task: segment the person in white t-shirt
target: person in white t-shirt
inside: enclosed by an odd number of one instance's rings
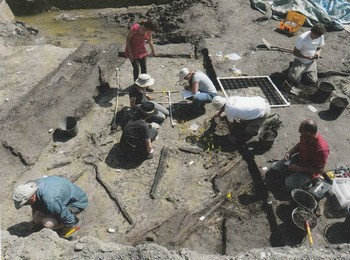
[[[186,98],[193,101],[193,107],[195,111],[200,111],[200,109],[204,108],[205,103],[210,103],[215,96],[217,95],[217,91],[213,83],[208,76],[204,73],[198,70],[189,70],[186,68],[182,68],[179,74],[179,79],[180,81],[184,80],[188,80],[188,85],[185,85],[185,89],[193,93],[190,97]]]
[[[248,97],[236,96],[229,97],[228,100],[226,98],[219,96],[215,96],[212,101],[213,106],[219,111],[216,113],[215,117],[219,117],[224,111],[225,113],[230,127],[235,138],[240,137],[243,139],[258,135],[257,134],[259,129],[263,123],[270,114],[271,110],[270,106],[267,100],[259,96]],[[231,141],[233,140],[231,136]]]
[[[295,44],[293,52],[295,59],[289,69],[288,74],[288,79],[293,83],[299,85],[304,74],[306,76],[305,80],[308,84],[312,84],[317,83],[318,79],[317,74],[317,65],[316,60],[320,57],[321,51],[322,46],[324,46],[324,38],[325,28],[322,24],[318,23],[312,27],[310,31],[305,32],[299,36]]]

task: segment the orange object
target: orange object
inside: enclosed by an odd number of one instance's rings
[[[302,14],[295,11],[288,11],[287,15],[285,19],[286,20],[281,21],[278,29],[287,33],[291,35],[295,35],[299,29],[303,26],[304,22],[305,22],[306,16]]]
[[[305,221],[305,225],[307,232],[307,233],[311,247],[313,244],[313,239],[311,233],[310,227],[309,225],[309,221]]]
[[[76,226],[78,227],[75,227],[69,230],[64,236],[64,238],[66,238],[73,234],[75,232],[80,229],[80,226]]]

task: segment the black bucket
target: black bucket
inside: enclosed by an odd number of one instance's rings
[[[346,99],[348,98],[336,97],[332,99],[331,98],[330,104],[329,111],[332,115],[339,116],[341,115],[344,110],[345,110],[349,103],[350,102]]]
[[[317,103],[323,103],[328,99],[330,95],[335,89],[335,88],[331,83],[327,82],[321,82],[318,87],[318,91],[310,97],[311,100]]]
[[[258,136],[259,136],[259,144],[262,149],[268,150],[273,146],[274,142],[278,135],[278,134],[277,130],[273,129],[268,129],[270,130],[265,130],[260,132]]]
[[[306,191],[301,189],[294,189],[293,191],[292,189],[291,195],[294,201],[300,206],[312,211],[316,209],[318,204],[317,203],[316,199],[313,196],[313,195]]]
[[[73,117],[66,117],[66,118],[62,120],[60,128],[61,132],[67,137],[71,138],[76,136],[78,134],[77,119]]]
[[[295,225],[302,230],[306,230],[305,222],[308,221],[310,229],[310,230],[314,230],[317,226],[318,222],[316,215],[311,211],[302,207],[298,207],[294,209],[292,213],[292,219]]]

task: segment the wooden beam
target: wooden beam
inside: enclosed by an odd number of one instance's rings
[[[160,181],[164,175],[166,164],[168,156],[169,148],[164,146],[161,151],[161,155],[160,156],[158,165],[153,184],[151,189],[150,196],[153,199],[155,199],[158,186]]]

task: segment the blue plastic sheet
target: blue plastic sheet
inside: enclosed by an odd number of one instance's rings
[[[270,4],[272,4],[273,16],[276,19],[283,19],[289,10],[297,11],[303,14],[307,17],[306,25],[312,26],[314,23],[319,22],[324,24],[330,28],[334,30],[340,30],[344,29],[342,25],[350,24],[350,3],[346,0],[277,0],[273,1],[269,0],[250,0],[252,5],[254,7],[262,12],[266,11]]]

